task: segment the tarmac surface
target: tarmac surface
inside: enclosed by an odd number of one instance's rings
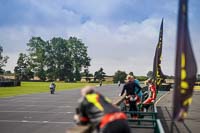
[[[28,95],[18,96],[6,98],[0,98],[0,132],[3,133],[65,133],[67,129],[75,125],[73,120],[73,116],[75,112],[75,109],[78,105],[77,101],[80,97],[80,92],[79,88],[74,90],[71,90],[55,92],[54,96],[49,93],[44,93]],[[174,126],[174,132],[180,131],[180,133],[185,133],[190,131],[193,133],[198,133],[200,128],[200,116],[198,112],[200,109],[199,103],[200,97],[200,91],[194,93],[193,101],[188,118],[186,120],[184,125],[179,123]],[[166,133],[171,132],[170,127],[171,120],[172,102],[172,92],[170,91],[157,103],[159,115],[159,119],[160,118]],[[116,99],[121,91],[122,86],[118,87],[117,85],[110,85],[106,86],[96,87],[96,90],[103,94],[111,99]],[[149,129],[134,129],[131,131],[136,132],[149,133],[153,133],[153,130]]]
[[[193,100],[191,105],[189,108],[189,112],[187,118],[183,121],[185,122],[175,122],[172,129],[171,127],[172,119],[171,121],[172,116],[173,102],[173,92],[172,90],[166,94],[163,98],[161,98],[157,105],[158,114],[158,118],[161,119],[162,124],[164,129],[166,133],[200,133],[200,96],[200,91],[194,91],[193,96]]]
[[[65,133],[69,127],[76,126],[73,120],[73,116],[75,112],[75,108],[79,105],[77,102],[80,97],[80,92],[79,88],[74,90],[71,90],[55,92],[55,94],[53,95],[49,93],[44,93],[28,95],[18,96],[6,98],[0,98],[0,133]],[[121,89],[117,85],[108,86],[96,87],[98,91],[111,99],[116,98],[121,91]]]

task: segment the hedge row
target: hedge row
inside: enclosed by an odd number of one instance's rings
[[[19,81],[0,81],[0,87],[10,87],[17,86],[21,86],[21,82]]]

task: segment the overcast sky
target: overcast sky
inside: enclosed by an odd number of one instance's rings
[[[170,75],[174,75],[175,52],[177,20],[178,0],[0,0],[0,44],[4,50],[3,55],[6,55],[10,57],[6,66],[5,69],[13,71],[17,61],[20,52],[26,52],[27,47],[26,44],[32,36],[40,36],[45,40],[49,40],[53,37],[60,37],[68,39],[71,36],[75,36],[82,40],[88,48],[88,55],[92,58],[90,70],[93,73],[101,67],[103,67],[106,74],[111,75],[118,70],[126,71],[128,74],[131,70],[136,75],[146,75],[149,70],[152,70],[155,50],[158,40],[161,19],[164,18],[164,28],[162,68],[164,74]],[[200,25],[200,0],[189,0],[189,27],[192,45],[194,50],[199,70],[200,70]]]

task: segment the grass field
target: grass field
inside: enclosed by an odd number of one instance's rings
[[[50,82],[21,82],[21,86],[15,87],[0,87],[0,97],[7,97],[21,95],[28,94],[41,93],[45,92],[49,92],[49,86]],[[96,83],[68,83],[60,82],[56,82],[56,91],[58,91],[70,89],[74,89],[83,87],[88,85],[93,86],[99,85]]]

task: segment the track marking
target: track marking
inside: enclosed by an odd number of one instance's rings
[[[160,97],[155,103],[156,107],[157,105],[157,103],[164,97],[168,94],[170,93],[170,91]]]
[[[14,104],[16,105],[12,105],[12,107],[15,106],[20,107],[18,106],[29,107],[41,106],[44,107],[50,107],[63,108],[71,108],[73,106],[63,106],[49,105],[18,105]],[[11,105],[5,104],[0,104],[0,106],[9,106]]]
[[[20,120],[22,121],[18,120],[0,120],[0,122],[4,122],[17,123],[40,123],[38,124],[42,123],[53,124],[74,124],[74,122],[60,122],[46,121],[34,121]]]
[[[0,111],[0,113],[3,112],[4,113],[5,112],[16,113],[20,112],[18,113],[27,113],[25,112],[30,113],[43,113],[47,114],[51,113],[62,114],[74,114],[74,112],[50,112],[36,111],[10,111],[6,110],[4,111]]]

